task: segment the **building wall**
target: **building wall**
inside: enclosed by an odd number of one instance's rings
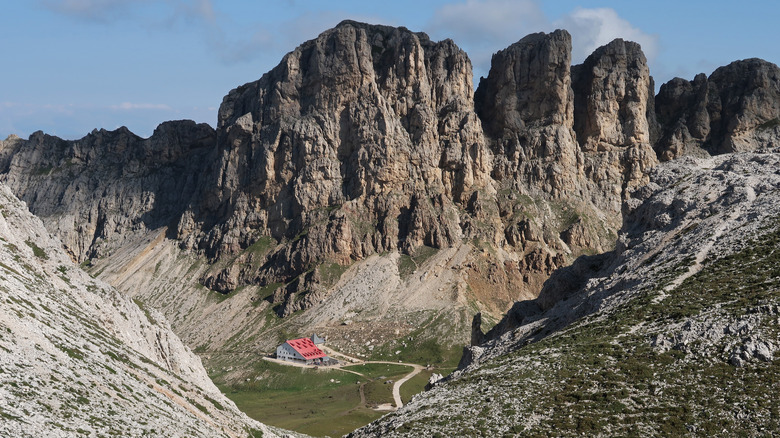
[[[277,359],[292,361],[305,361],[305,358],[302,356],[290,346],[286,342],[277,347]]]

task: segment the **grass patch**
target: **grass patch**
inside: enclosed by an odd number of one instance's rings
[[[1,262],[0,263],[0,267],[21,277],[21,275],[19,272],[5,264]]]
[[[423,391],[433,373],[438,371],[433,370],[423,369],[422,371],[403,384],[400,389],[401,398],[404,404],[409,403],[413,396]],[[439,372],[439,374],[445,375],[450,373],[448,372]]]
[[[365,380],[359,376],[349,373],[321,368],[317,370],[285,366],[261,360],[256,363],[251,381],[231,386],[219,385],[221,390],[245,413],[261,422],[315,436],[341,436],[380,417],[383,414],[360,406],[359,382]],[[220,380],[217,375],[214,380],[219,384]]]
[[[379,379],[368,382],[364,387],[364,393],[367,405],[370,407],[378,406],[384,404],[390,404],[394,405],[394,399],[392,393],[393,383],[386,383],[390,380],[396,380],[394,379]]]
[[[249,437],[250,438],[262,438],[263,434],[262,430],[251,428],[253,429],[247,429],[247,433]]]
[[[422,246],[410,255],[402,254],[399,258],[398,265],[399,273],[402,279],[407,279],[412,274],[429,259],[436,254],[439,250],[435,248],[426,246]]]
[[[343,274],[350,266],[343,266],[337,263],[333,262],[323,262],[318,268],[320,276],[323,284],[327,289],[335,285]]]
[[[412,368],[408,366],[395,364],[370,363],[358,365],[348,366],[342,367],[345,369],[355,371],[365,375],[368,378],[375,379],[379,377],[392,378],[396,376],[402,377],[412,371]]]
[[[768,130],[780,125],[780,119],[776,118],[775,118],[773,119],[772,119],[762,123],[755,128],[758,130]]]
[[[70,358],[78,360],[82,360],[84,359],[84,355],[79,349],[75,348],[67,347],[62,345],[58,345],[58,348],[67,354]]]
[[[32,173],[37,176],[42,176],[50,174],[51,172],[54,168],[53,166],[44,166],[34,170]]]
[[[268,236],[261,236],[260,238],[248,247],[247,247],[246,251],[250,253],[260,255],[264,255],[274,247],[277,243],[272,237]]]
[[[271,298],[273,294],[279,287],[284,286],[284,283],[271,283],[259,288],[254,300],[252,302],[253,307],[257,307],[266,302],[270,302]],[[269,307],[269,311],[266,320],[269,321],[268,317],[278,318],[272,307]]]
[[[35,242],[34,242],[30,240],[26,240],[25,243],[32,249],[34,256],[40,258],[44,260],[48,260],[48,256],[44,250],[36,245]]]
[[[132,298],[133,302],[142,310],[146,318],[150,324],[155,325],[156,323],[150,312],[142,301],[136,298]]]

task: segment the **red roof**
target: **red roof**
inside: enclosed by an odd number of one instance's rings
[[[290,340],[286,341],[293,349],[303,356],[306,360],[321,358],[326,356],[326,354],[312,342],[310,338],[300,338],[298,339]]]

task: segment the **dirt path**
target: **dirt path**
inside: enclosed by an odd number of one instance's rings
[[[364,360],[344,354],[327,347],[323,346],[320,348],[326,353],[329,355],[344,358],[354,363],[364,363]]]
[[[401,379],[395,382],[392,390],[395,403],[397,409],[403,407],[403,402],[400,395],[400,388],[403,384],[422,371],[424,367],[420,365],[412,364],[404,364],[406,365],[410,365],[414,367],[414,370]]]
[[[400,387],[409,380],[421,372],[425,367],[418,364],[388,361],[365,361],[336,351],[330,348],[322,347],[323,351],[334,357],[340,357],[348,360],[352,363],[340,363],[337,365],[325,367],[326,369],[331,368],[365,377],[365,375],[356,371],[345,369],[342,367],[366,364],[386,364],[408,366],[414,369],[398,381],[394,382],[392,392],[395,404],[397,409],[403,406],[403,402],[400,395]],[[308,365],[276,359],[268,357],[264,357],[265,360],[284,365],[305,368],[318,368],[313,365]],[[364,382],[360,387],[361,405],[365,406],[365,397],[363,391]]]
[[[424,368],[422,365],[410,363],[386,361],[361,361],[360,363],[350,364],[345,364],[348,366],[366,364],[383,364],[400,365],[412,367],[414,369],[408,374],[394,383],[392,391],[396,408],[399,408],[403,406],[403,402],[400,395],[400,387],[409,380],[421,372]],[[350,357],[338,353],[336,354],[346,357]],[[348,370],[342,369],[342,371],[350,371]],[[343,366],[341,364],[337,367]]]

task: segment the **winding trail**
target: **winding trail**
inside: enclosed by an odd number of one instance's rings
[[[356,371],[342,368],[346,366],[350,366],[368,364],[386,364],[408,366],[414,369],[402,378],[394,382],[392,392],[396,409],[401,408],[403,404],[400,393],[400,389],[402,385],[422,371],[425,367],[418,364],[388,361],[367,361],[343,354],[327,347],[322,347],[323,351],[333,356],[337,356],[346,359],[351,363],[339,363],[338,365],[328,366],[329,369],[335,369],[365,377],[365,375]],[[283,365],[304,368],[317,368],[317,366],[285,361],[269,357],[263,357],[263,359],[272,362]],[[365,406],[365,398],[363,392],[363,386],[365,383],[360,386],[361,404]]]
[[[423,369],[422,365],[410,364],[406,364],[414,366],[414,370],[401,379],[395,382],[393,388],[393,395],[397,410],[403,406],[403,402],[400,395],[400,387],[406,382],[416,375],[420,373]]]
[[[705,261],[715,243],[726,231],[731,229],[738,218],[742,217],[752,206],[757,196],[754,188],[755,182],[753,178],[748,176],[745,196],[745,200],[735,207],[729,216],[719,223],[710,237],[705,242],[696,253],[694,263],[689,266],[687,270],[672,281],[653,302],[657,303],[662,301],[668,294],[679,286],[687,279],[701,271],[703,267],[702,263]]]

